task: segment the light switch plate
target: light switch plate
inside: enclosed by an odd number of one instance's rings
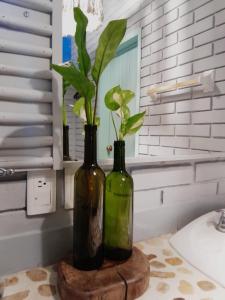
[[[51,213],[56,211],[56,172],[52,170],[45,170],[41,171],[29,171],[27,174],[27,215],[35,215]]]

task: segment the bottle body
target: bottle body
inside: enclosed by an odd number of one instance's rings
[[[63,160],[66,161],[71,160],[69,153],[69,126],[67,125],[63,125]]]
[[[73,263],[76,268],[84,270],[93,270],[99,268],[103,262],[103,203],[104,191],[105,175],[101,168],[97,165],[96,158],[96,129],[90,128],[96,126],[85,125],[85,156],[84,163],[77,171],[75,175],[74,182],[75,189],[74,192],[74,224],[73,235],[74,242],[73,259]]]
[[[125,168],[125,144],[121,143],[123,141],[118,141],[114,143],[114,167],[112,172],[106,177],[105,192],[104,219],[104,251],[107,258],[115,260],[123,260],[128,258],[132,255],[133,235],[133,181],[131,176],[127,172]]]

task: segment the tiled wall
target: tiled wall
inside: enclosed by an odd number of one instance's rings
[[[220,162],[198,163],[191,165],[176,165],[178,166],[152,168],[132,171],[132,175],[134,180],[134,210],[135,214],[134,221],[134,235],[136,240],[140,240],[161,234],[176,231],[197,217],[209,211],[217,208],[224,207],[225,203],[225,161]]]
[[[135,24],[142,27],[142,49],[141,72],[141,91],[140,110],[147,110],[144,126],[140,133],[139,148],[139,153],[152,155],[169,154],[187,154],[210,151],[225,151],[225,58],[225,1],[219,0],[188,0],[154,0],[143,9],[129,19],[129,28]],[[178,92],[170,92],[161,94],[155,102],[147,95],[147,91],[151,85],[166,82],[177,82],[192,78],[197,74],[212,69],[216,70],[215,76],[216,84],[214,93],[205,95],[199,87],[183,89]]]
[[[147,110],[144,125],[140,133],[139,146],[139,153],[146,155],[171,155],[202,153],[218,151],[225,151],[225,19],[225,0],[150,0],[144,2],[146,6],[128,19],[128,28],[135,26],[142,27],[141,76],[141,88],[140,111]],[[207,94],[203,93],[202,88],[188,88],[174,92],[168,92],[163,94],[154,101],[146,94],[150,86],[164,82],[173,83],[196,77],[200,72],[215,69],[216,86],[214,92]],[[76,147],[76,155],[78,159],[82,157],[83,138],[77,133],[75,134],[79,143]],[[96,41],[101,30],[97,33],[93,33],[88,39]],[[97,46],[94,42],[92,47]]]

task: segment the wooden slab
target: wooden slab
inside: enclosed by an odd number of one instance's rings
[[[149,284],[149,277],[150,273],[149,262],[145,255],[138,249],[134,247],[132,256],[127,261],[123,262],[105,261],[101,269],[92,271],[81,271],[72,267],[69,260],[65,260],[60,262],[57,269],[58,273],[58,287],[62,300],[132,300],[141,296],[146,290]]]

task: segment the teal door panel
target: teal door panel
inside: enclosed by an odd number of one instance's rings
[[[104,97],[108,90],[117,85],[119,85],[124,89],[129,89],[137,93],[137,73],[138,67],[137,63],[138,59],[137,42],[137,37],[131,39],[121,45],[118,50],[117,55],[107,67],[103,73],[100,81],[98,98],[99,96],[99,102],[98,113],[101,119],[100,127],[98,130],[98,153],[99,159],[113,158],[113,151],[109,152],[107,150],[107,146],[112,145],[113,147],[113,143],[116,138],[109,110],[105,106],[104,101]],[[131,136],[126,138],[126,157],[133,157],[135,154],[135,136]],[[129,106],[132,114],[136,113],[137,106],[136,101],[138,100],[134,97]],[[118,126],[119,122],[116,115],[114,118]],[[134,47],[134,40],[137,43]]]

